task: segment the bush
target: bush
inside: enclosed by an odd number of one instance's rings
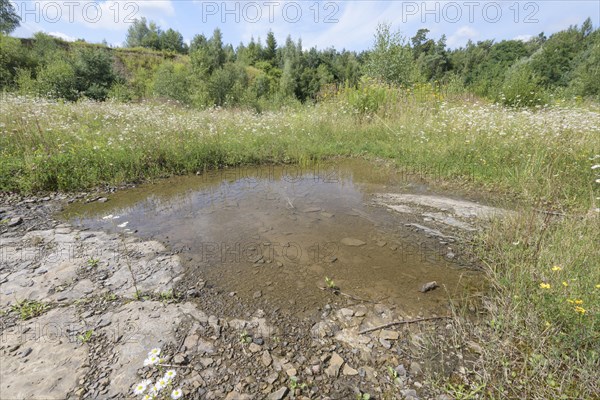
[[[223,67],[214,71],[209,80],[207,88],[209,97],[214,105],[218,106],[222,106],[226,104],[231,105],[238,104],[243,95],[244,88],[247,87],[247,77],[245,68],[229,63]]]
[[[113,70],[113,59],[106,50],[94,48],[82,48],[76,54],[74,64],[74,69],[77,81],[77,90],[87,97],[96,100],[105,100],[108,95],[111,86],[116,80],[116,76]]]
[[[191,67],[187,64],[171,62],[167,61],[161,64],[154,75],[153,86],[154,95],[165,97],[176,100],[187,105],[191,103],[192,81]]]
[[[37,95],[53,98],[58,98],[73,101],[79,99],[79,93],[77,89],[77,79],[75,71],[71,64],[64,60],[56,59],[40,70],[35,85],[35,91]]]
[[[499,99],[502,104],[515,107],[531,107],[545,103],[546,98],[545,94],[541,88],[538,77],[534,73],[529,62],[521,61],[514,64],[506,73]]]
[[[118,102],[128,102],[134,99],[134,93],[133,89],[128,86],[127,84],[123,83],[117,83],[112,86],[108,92],[107,98]]]
[[[29,57],[29,53],[25,51],[19,39],[14,38],[0,34],[0,91],[14,87],[16,83],[17,73],[18,69],[23,68],[32,68],[34,64],[32,59]]]

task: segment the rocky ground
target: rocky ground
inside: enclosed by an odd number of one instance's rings
[[[200,277],[189,278],[178,255],[156,241],[143,241],[132,233],[112,234],[82,230],[53,219],[55,213],[78,196],[54,195],[42,198],[25,198],[5,195],[0,203],[0,360],[0,399],[109,399],[134,398],[132,386],[144,379],[157,379],[158,373],[156,366],[143,366],[149,349],[160,348],[162,362],[177,372],[173,385],[182,388],[185,399],[368,399],[392,399],[449,399],[424,379],[433,372],[455,375],[458,383],[464,374],[467,359],[478,356],[478,344],[466,349],[453,347],[451,319],[442,318],[407,324],[390,323],[424,317],[419,315],[402,315],[392,306],[359,301],[328,287],[330,301],[317,311],[313,319],[301,319],[274,306],[261,309],[240,302],[233,294],[220,292]],[[439,210],[424,218],[461,229],[471,215],[455,212],[448,216]],[[395,198],[386,205],[401,212],[418,203],[414,198]],[[434,227],[428,233],[441,242],[450,235]],[[418,206],[451,209],[454,205],[424,204]]]

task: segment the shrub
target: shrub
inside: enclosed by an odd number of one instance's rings
[[[108,95],[110,88],[117,78],[113,70],[113,60],[109,53],[105,50],[96,48],[82,48],[76,54],[74,64],[74,70],[76,75],[77,85],[77,90],[87,97],[96,100],[105,100]]]
[[[74,101],[80,97],[77,89],[77,79],[75,71],[71,64],[64,60],[56,59],[43,68],[39,71],[35,86],[37,94],[41,96],[46,96],[52,98],[57,98]]]
[[[545,95],[539,84],[539,79],[534,73],[529,63],[525,61],[521,61],[514,64],[506,73],[500,95],[500,101],[505,105],[517,107],[529,107],[537,105],[544,104],[545,100]]]
[[[188,64],[170,62],[166,61],[159,67],[154,75],[153,86],[154,94],[158,96],[163,96],[187,104],[191,104],[191,94],[192,78],[191,69]]]

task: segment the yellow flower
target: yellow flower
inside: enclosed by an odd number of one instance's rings
[[[579,306],[576,306],[574,309],[576,312],[582,315],[584,315],[586,311],[585,309]]]
[[[539,286],[541,287],[539,288],[546,289],[550,289],[551,287],[551,285],[546,283],[541,282]]]
[[[560,271],[563,269],[560,266],[556,265],[552,267],[552,271]]]
[[[571,303],[569,304],[574,304],[579,305],[583,304],[583,300],[577,299],[575,300],[567,299],[567,302]]]
[[[562,284],[565,288],[566,287],[568,286],[568,283],[565,281],[563,281]]]
[[[598,289],[600,289],[600,284],[596,284],[595,287]]]

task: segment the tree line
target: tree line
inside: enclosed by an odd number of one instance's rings
[[[467,42],[466,46],[454,49],[447,48],[445,35],[437,39],[429,37],[429,29],[420,29],[411,37],[406,37],[384,24],[378,25],[372,48],[362,52],[333,49],[303,48],[302,42],[289,36],[280,44],[271,30],[267,33],[265,42],[252,38],[249,43],[225,44],[220,29],[215,29],[209,37],[199,33],[187,44],[180,33],[172,29],[162,30],[155,22],[138,19],[128,30],[124,48],[111,49],[107,46],[83,43],[68,43],[39,32],[29,43],[6,35],[19,24],[11,15],[9,2],[0,12],[0,86],[2,90],[70,100],[86,97],[97,100],[111,98],[126,101],[155,97],[173,100],[196,107],[225,106],[276,107],[294,102],[316,102],[344,88],[356,89],[368,84],[410,88],[416,85],[428,85],[460,92],[467,92],[512,106],[531,106],[545,104],[553,98],[589,98],[600,102],[600,30],[593,27],[590,19],[547,37],[542,33],[526,41],[515,40]]]

